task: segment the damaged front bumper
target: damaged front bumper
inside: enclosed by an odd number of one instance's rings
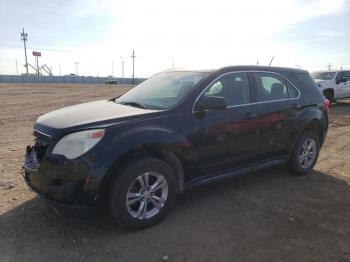
[[[98,168],[90,166],[88,162],[82,159],[68,160],[61,156],[50,155],[46,155],[38,159],[38,154],[35,147],[28,146],[26,152],[24,164],[24,178],[29,188],[38,194],[40,198],[46,200],[56,211],[65,216],[79,218],[79,219],[90,218],[96,215],[98,210],[99,190],[102,180],[107,171],[107,168]]]

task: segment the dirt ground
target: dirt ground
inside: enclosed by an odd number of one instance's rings
[[[78,223],[60,217],[37,198],[35,194],[29,191],[22,178],[22,168],[25,147],[32,142],[32,126],[38,116],[54,109],[83,102],[117,96],[129,87],[82,85],[0,85],[0,261],[169,261],[335,261],[350,261],[350,101],[344,101],[332,107],[330,115],[330,128],[327,140],[322,150],[315,170],[311,175],[304,177],[293,177],[285,167],[272,168],[194,189],[178,197],[175,206],[163,222],[151,228],[141,231],[125,231],[102,217],[98,221],[87,223]]]

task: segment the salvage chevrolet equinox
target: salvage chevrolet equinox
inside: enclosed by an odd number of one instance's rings
[[[58,211],[71,215],[95,214],[99,210],[107,211],[112,220],[126,227],[137,229],[148,227],[160,221],[166,214],[175,201],[176,195],[192,187],[276,165],[287,164],[295,175],[305,175],[310,173],[316,162],[327,133],[329,101],[325,99],[307,71],[296,69],[256,66],[234,66],[211,71],[175,71],[159,73],[117,98],[86,103],[60,109],[41,116],[37,120],[34,127],[35,144],[27,147],[24,166],[24,178],[29,187]]]

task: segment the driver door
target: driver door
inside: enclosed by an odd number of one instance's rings
[[[252,95],[248,73],[244,72],[234,72],[224,74],[208,87],[202,96],[220,96],[225,98],[227,103],[227,107],[223,109],[216,109],[194,112],[193,113],[194,130],[191,138],[196,160],[196,166],[200,176],[211,174],[219,173],[254,161],[259,153],[260,145],[262,142],[257,134],[256,120],[255,116],[258,112],[258,105],[250,102],[252,102]],[[202,101],[200,97],[198,101]]]
[[[336,80],[337,90],[336,88],[337,97],[341,98],[342,97],[350,97],[350,71],[342,71],[337,74]],[[340,80],[345,78],[344,77],[347,78],[347,81],[342,81]]]

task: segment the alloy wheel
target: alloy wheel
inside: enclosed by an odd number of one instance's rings
[[[126,199],[126,206],[129,213],[132,217],[142,220],[151,218],[158,214],[164,205],[167,199],[168,195],[168,185],[165,177],[161,174],[154,172],[145,172],[136,178],[136,179],[130,186],[127,192]]]
[[[299,163],[302,168],[306,169],[312,166],[314,162],[316,157],[317,149],[316,143],[314,139],[307,139],[303,144],[300,150],[299,157]]]

